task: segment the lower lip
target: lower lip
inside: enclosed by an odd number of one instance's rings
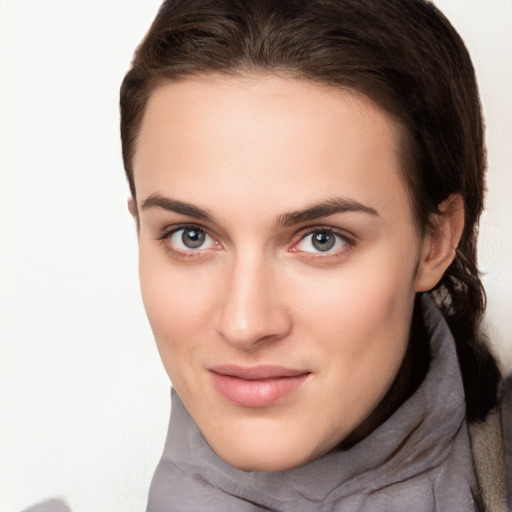
[[[231,376],[219,374],[212,372],[213,379],[216,390],[225,397],[235,404],[246,407],[263,407],[270,406],[298,389],[304,382],[307,378],[309,374],[303,374],[295,376],[264,379],[249,380]]]

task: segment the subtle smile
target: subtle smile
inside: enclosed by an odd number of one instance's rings
[[[265,407],[273,404],[299,388],[311,373],[307,371],[298,370],[277,366],[263,365],[251,367],[242,367],[231,365],[220,365],[209,369],[211,373],[215,389],[234,404],[246,407]]]

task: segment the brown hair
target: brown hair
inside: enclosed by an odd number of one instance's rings
[[[233,75],[252,73],[283,74],[365,94],[394,118],[404,132],[403,157],[405,178],[408,183],[415,216],[420,230],[425,229],[433,213],[438,213],[438,205],[452,193],[462,194],[465,206],[465,227],[455,258],[433,293],[455,337],[468,405],[468,416],[482,418],[495,403],[499,371],[480,334],[479,328],[485,308],[485,296],[476,265],[476,245],[478,221],[483,207],[485,160],[482,119],[477,86],[471,61],[463,42],[449,22],[432,3],[422,0],[167,0],[162,5],[146,37],[138,48],[121,88],[121,133],[124,164],[132,195],[136,197],[132,164],[138,135],[148,98],[156,86],[163,82],[206,73]]]

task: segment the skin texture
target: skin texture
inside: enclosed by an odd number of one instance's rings
[[[201,76],[162,85],[150,97],[135,152],[134,173],[138,200],[129,204],[139,223],[140,277],[144,303],[162,359],[171,381],[208,443],[223,460],[245,471],[278,471],[302,465],[332,450],[367,418],[389,390],[406,352],[415,293],[434,286],[452,259],[463,224],[463,206],[456,195],[440,207],[447,212],[420,238],[400,168],[399,133],[393,121],[368,99],[356,93],[334,91],[303,81],[272,76],[227,77]],[[229,364],[245,368],[268,363],[308,373],[298,388],[267,406],[249,407],[234,403],[215,389],[211,367]],[[286,214],[340,198],[363,207],[307,219]],[[194,250],[182,245],[183,223],[205,231],[205,243]],[[333,249],[321,252],[312,243],[311,229],[317,234],[331,228],[336,234]],[[191,204],[203,211],[170,211],[168,199]]]

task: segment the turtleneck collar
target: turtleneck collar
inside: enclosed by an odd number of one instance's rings
[[[210,448],[191,418],[176,392],[172,391],[172,410],[169,432],[162,458],[155,473],[149,495],[148,512],[214,510],[254,510],[339,510],[392,510],[396,511],[474,510],[472,495],[475,483],[465,420],[465,400],[453,338],[443,317],[426,294],[421,301],[424,322],[430,341],[431,363],[426,376],[416,391],[387,420],[364,439],[347,450],[331,452],[303,466],[282,472],[245,472],[228,465]]]

